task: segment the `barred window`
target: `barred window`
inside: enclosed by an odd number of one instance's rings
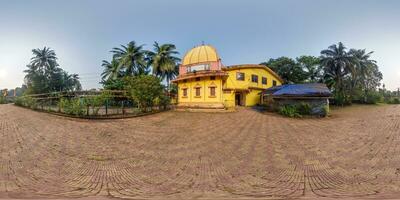
[[[262,84],[267,85],[267,78],[266,77],[262,77]]]
[[[241,72],[237,72],[236,75],[236,79],[239,80],[244,81],[245,79],[245,74]]]
[[[210,87],[210,96],[216,96],[215,89],[215,87]]]
[[[187,97],[187,88],[186,88],[184,89],[183,90],[183,97]]]
[[[251,76],[252,82],[258,83],[258,76],[257,75],[253,75]]]

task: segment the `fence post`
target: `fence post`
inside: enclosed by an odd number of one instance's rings
[[[122,114],[125,115],[125,110],[124,103],[125,105],[125,100],[122,100]]]
[[[106,117],[108,114],[108,99],[106,99],[106,103],[105,107],[106,111]]]

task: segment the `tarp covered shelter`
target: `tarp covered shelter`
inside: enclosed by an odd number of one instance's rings
[[[261,93],[262,96],[266,95],[270,95],[276,97],[330,97],[332,94],[325,84],[317,83],[310,83],[306,84],[289,84],[272,87],[267,89],[262,92]]]
[[[279,110],[283,106],[293,106],[301,104],[308,104],[311,108],[311,115],[326,116],[327,112],[329,112],[329,98],[331,98],[332,94],[325,84],[317,83],[309,83],[307,84],[288,84],[269,88],[260,93],[261,101],[270,110]]]

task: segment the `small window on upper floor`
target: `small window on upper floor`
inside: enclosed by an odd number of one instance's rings
[[[273,81],[273,86],[276,86],[277,84],[277,83],[274,79]]]
[[[267,78],[266,77],[262,77],[262,83],[263,85],[267,85]]]
[[[200,81],[200,77],[198,77],[194,80],[199,81]]]
[[[244,81],[245,79],[245,74],[241,72],[237,72],[236,75],[236,80]]]
[[[215,80],[215,76],[211,76],[210,79],[211,80]]]
[[[256,75],[252,75],[251,78],[252,82],[257,83],[258,83],[258,76]]]

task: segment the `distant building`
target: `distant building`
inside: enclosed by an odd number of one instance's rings
[[[178,107],[197,108],[227,108],[237,106],[252,106],[261,103],[260,98],[260,93],[265,89],[275,86],[281,85],[283,82],[279,76],[269,68],[263,65],[249,64],[242,65],[224,66],[215,48],[209,45],[202,45],[194,48],[186,53],[182,60],[182,64],[179,68],[179,75],[173,82],[178,85]]]

